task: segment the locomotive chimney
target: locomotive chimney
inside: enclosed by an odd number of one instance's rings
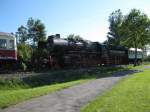
[[[60,34],[56,34],[56,38],[60,38]]]

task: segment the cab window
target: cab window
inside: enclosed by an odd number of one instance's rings
[[[7,44],[6,39],[0,39],[0,48],[6,48],[7,46]]]

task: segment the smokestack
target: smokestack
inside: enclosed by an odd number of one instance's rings
[[[56,38],[60,38],[60,34],[56,34]]]

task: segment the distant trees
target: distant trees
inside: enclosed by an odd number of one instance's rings
[[[134,65],[136,66],[137,58],[137,48],[142,48],[149,43],[150,43],[150,21],[146,14],[142,13],[141,12],[141,11],[136,9],[132,9],[130,13],[124,16],[122,14],[120,10],[118,10],[112,13],[109,18],[110,25],[109,30],[107,38],[108,44],[121,45],[123,45],[129,48],[134,47],[135,49],[135,61]]]
[[[71,34],[67,36],[67,40],[71,42],[83,42],[85,40],[79,35],[77,35]]]

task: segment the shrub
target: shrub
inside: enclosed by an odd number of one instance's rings
[[[19,64],[18,65],[21,70],[25,71],[27,69],[27,65],[30,61],[31,63],[32,51],[33,51],[32,48],[28,45],[24,43],[20,43],[22,44],[18,44],[17,49],[18,49],[17,53],[18,59]]]
[[[24,62],[31,60],[32,54],[32,48],[28,45],[24,43],[20,44],[18,44],[17,49],[18,49],[17,56],[18,54],[18,59],[22,60]]]

